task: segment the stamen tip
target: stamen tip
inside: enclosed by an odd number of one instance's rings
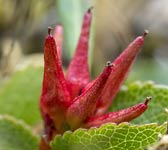
[[[92,6],[88,9],[88,13],[92,13],[90,12],[92,11],[94,7]]]
[[[144,103],[145,105],[149,104],[147,103],[153,98],[150,96],[148,97],[146,97],[146,99]]]
[[[146,37],[148,35],[149,31],[148,30],[144,30],[143,38],[144,37]]]
[[[111,64],[111,62],[109,61],[107,61],[106,66],[110,66]]]
[[[52,27],[48,27],[48,35],[51,35],[51,30],[53,30],[53,28]]]
[[[109,67],[114,67],[116,65],[113,63],[110,62],[112,61],[107,61],[106,66]]]

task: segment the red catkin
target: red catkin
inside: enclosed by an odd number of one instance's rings
[[[104,114],[107,110],[112,102],[119,89],[124,81],[137,55],[142,46],[148,31],[145,31],[143,35],[136,38],[122,53],[113,63],[107,61],[107,65],[101,74],[94,80],[90,82],[89,74],[88,59],[89,37],[90,33],[91,19],[92,21],[91,7],[85,14],[81,31],[80,37],[76,48],[74,57],[69,66],[67,71],[66,78],[64,76],[61,59],[62,51],[62,47],[63,29],[61,25],[56,26],[54,32],[54,36],[52,36],[51,31],[52,28],[48,28],[48,35],[45,41],[44,52],[44,71],[42,89],[40,100],[40,109],[44,122],[45,131],[45,135],[41,138],[41,142],[39,146],[39,150],[50,150],[49,142],[54,138],[56,134],[62,134],[68,130],[74,130],[80,127],[88,128],[93,127],[98,127],[105,123],[114,122],[118,124],[122,122],[126,122],[130,121],[139,116],[147,109],[148,103],[151,98],[147,97],[145,102],[133,106],[129,108],[110,113]]]

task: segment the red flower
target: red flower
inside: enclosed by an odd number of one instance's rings
[[[137,54],[143,45],[144,39],[147,34],[147,31],[141,36],[137,37],[122,53],[113,63],[108,62],[101,74],[94,80],[90,82],[88,63],[88,48],[90,29],[91,22],[92,18],[91,9],[89,9],[85,14],[81,32],[77,47],[75,51],[75,54],[69,66],[65,77],[62,68],[61,56],[62,34],[62,28],[60,25],[56,27],[53,37],[50,32],[50,27],[48,30],[48,35],[45,42],[44,53],[44,73],[42,91],[40,101],[40,107],[42,115],[44,120],[45,128],[45,133],[47,136],[47,141],[49,141],[57,134],[61,134],[68,130],[74,130],[80,127],[89,128],[95,126],[97,127],[105,123],[112,122],[118,123],[125,122],[129,121],[137,117],[143,113],[147,108],[148,101],[150,100],[150,97],[146,98],[146,101],[126,109],[115,112],[106,113],[108,109],[129,71],[131,66],[135,59]]]

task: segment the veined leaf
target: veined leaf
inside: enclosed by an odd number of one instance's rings
[[[21,122],[17,120],[12,117],[6,116],[0,116],[0,150],[37,150],[38,148],[38,141],[39,141],[37,137],[33,135],[31,131],[28,126]]]
[[[150,81],[148,82],[143,82],[145,83],[137,82],[133,83],[127,86],[123,86],[113,102],[109,111],[113,111],[121,109],[126,108],[140,102],[143,102],[146,97],[148,96],[152,96],[152,99],[149,104],[148,108],[145,113],[141,115],[141,116],[131,122],[136,124],[139,123],[141,124],[146,123],[158,123],[162,124],[163,122],[167,121],[168,117],[168,113],[164,110],[167,108],[168,108],[168,86],[158,85],[154,84],[154,83]]]
[[[84,129],[79,129],[72,133],[73,132],[67,132],[62,136],[56,136],[54,140],[51,144],[52,150],[79,150],[77,149],[84,150],[142,150],[147,146],[152,144],[158,140],[158,134],[165,134],[166,130],[166,124],[159,126],[156,124],[137,125],[130,125],[127,123],[123,123],[118,125],[114,124],[106,124],[102,126],[99,128],[92,128],[88,130]]]

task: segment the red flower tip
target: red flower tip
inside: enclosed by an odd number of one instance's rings
[[[149,31],[148,30],[144,30],[143,38],[144,37],[145,38],[149,33]]]
[[[94,7],[92,6],[88,9],[88,13],[92,13],[90,12],[92,11]]]
[[[144,103],[146,105],[148,105],[149,101],[153,98],[149,96],[150,97],[146,97],[146,99]]]
[[[113,63],[111,63],[111,61],[107,61],[106,66],[114,67],[116,65]]]
[[[51,30],[53,30],[53,28],[52,27],[48,27],[48,35],[51,35]]]

